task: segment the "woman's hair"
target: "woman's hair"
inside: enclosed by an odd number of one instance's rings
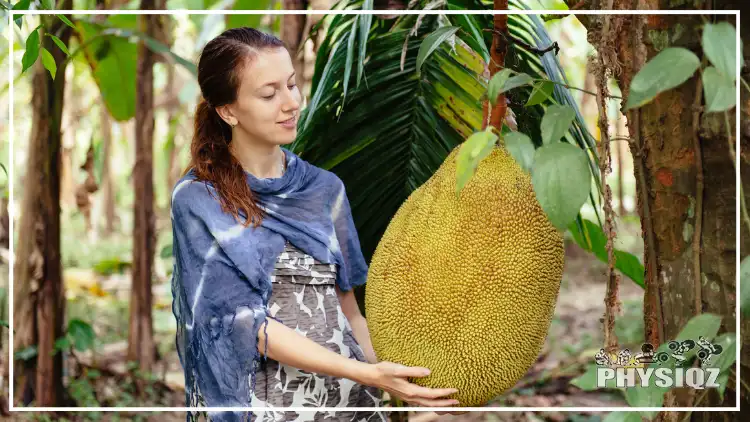
[[[222,208],[225,212],[229,212],[240,222],[240,210],[248,217],[243,224],[247,226],[252,222],[257,228],[262,218],[262,212],[259,206],[255,203],[253,194],[247,182],[244,170],[238,160],[231,154],[229,146],[232,140],[232,131],[230,126],[220,117],[215,108],[236,102],[243,71],[262,50],[278,48],[284,48],[283,42],[276,37],[248,27],[241,27],[227,30],[207,43],[201,54],[198,65],[198,81],[202,95],[194,116],[194,132],[191,144],[191,160],[183,175],[193,168],[198,179],[210,182],[219,194]]]

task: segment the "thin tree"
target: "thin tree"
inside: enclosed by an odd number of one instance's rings
[[[135,163],[133,171],[133,185],[135,193],[133,239],[133,264],[127,359],[138,363],[139,369],[143,372],[150,372],[156,358],[153,334],[152,309],[152,277],[156,238],[154,217],[153,150],[154,116],[154,94],[153,71],[156,60],[155,53],[150,50],[143,41],[139,41],[138,50],[135,126]],[[142,15],[140,19],[142,32],[152,36],[157,33],[160,22],[160,15]],[[140,9],[147,10],[164,9],[164,0],[141,0]]]
[[[18,247],[16,252],[14,272],[14,351],[36,347],[36,356],[26,360],[19,360],[14,364],[17,397],[25,404],[35,401],[37,406],[60,406],[63,400],[62,369],[62,354],[54,352],[55,341],[63,334],[64,314],[64,293],[60,249],[60,180],[61,158],[61,119],[64,101],[66,55],[49,37],[40,35],[41,43],[52,55],[58,67],[54,81],[39,59],[33,67],[32,86],[32,127],[29,148],[19,226]],[[56,35],[67,45],[73,30],[55,16],[40,16],[44,25],[39,29]],[[72,9],[72,0],[64,0],[60,9]]]

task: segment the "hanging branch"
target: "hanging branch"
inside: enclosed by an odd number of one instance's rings
[[[603,204],[605,218],[603,227],[607,240],[606,247],[608,258],[608,264],[606,272],[607,285],[606,289],[604,325],[605,349],[609,352],[617,351],[618,343],[614,327],[615,323],[615,317],[620,309],[620,303],[618,299],[619,277],[615,270],[614,239],[615,239],[614,216],[612,205],[612,191],[606,180],[607,174],[611,173],[611,153],[607,114],[607,100],[608,96],[607,81],[607,74],[604,53],[600,52],[592,64],[597,90],[598,124],[600,135],[600,159],[599,164],[602,182]],[[601,42],[599,46],[605,48],[611,41],[611,35],[614,31],[606,31],[611,16],[604,16],[605,22],[599,38]]]
[[[694,273],[694,298],[695,316],[702,313],[701,267],[701,253],[700,246],[702,231],[702,214],[704,183],[702,160],[702,155],[699,131],[702,96],[702,83],[701,78],[697,78],[695,97],[693,108],[693,112],[692,131],[694,135],[694,142],[696,166],[697,171],[696,180],[696,192],[695,196],[696,200],[695,213],[695,228],[692,241]]]

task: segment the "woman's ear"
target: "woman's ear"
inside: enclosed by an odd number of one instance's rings
[[[216,111],[219,115],[225,122],[231,126],[237,125],[237,120],[234,116],[228,104],[224,106],[218,107],[217,106]]]

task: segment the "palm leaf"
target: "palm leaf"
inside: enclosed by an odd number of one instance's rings
[[[431,177],[452,149],[481,127],[482,103],[488,81],[482,76],[493,34],[482,29],[492,28],[492,15],[403,15],[394,20],[368,19],[354,15],[329,15],[325,17],[329,33],[318,50],[310,104],[302,113],[300,133],[291,148],[309,162],[336,173],[346,185],[363,252],[368,261],[393,215],[411,192]],[[563,84],[568,83],[565,73],[553,52],[540,56],[515,43],[510,43],[505,67]],[[577,112],[569,140],[590,152],[589,161],[597,189],[591,193],[590,199],[601,227],[596,200],[600,194],[600,180],[594,139],[588,132],[579,110],[567,87],[556,85],[552,95],[558,103],[572,106]],[[532,87],[522,87],[509,92],[510,108],[515,114],[519,130],[529,135],[537,146],[541,145],[540,124],[545,105],[524,106]],[[512,36],[538,48],[547,47],[551,42],[540,18],[532,15],[509,15],[509,31]],[[421,40],[444,24],[461,28],[450,43],[444,43],[426,61],[419,77],[416,72],[416,59]],[[492,2],[476,0],[448,0],[443,6],[449,9],[492,9]],[[340,1],[334,9],[360,9],[364,1]],[[524,9],[524,5],[511,0],[511,7]],[[402,49],[405,53],[403,71],[401,67]]]

